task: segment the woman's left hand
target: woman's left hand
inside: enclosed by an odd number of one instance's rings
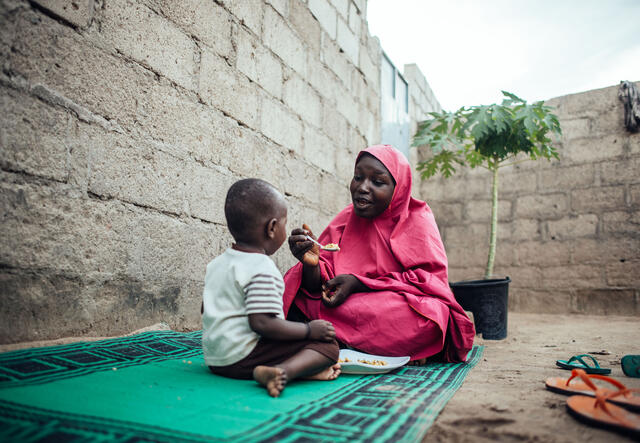
[[[328,307],[336,307],[343,303],[353,292],[361,292],[367,288],[353,275],[349,274],[341,274],[323,284],[322,289],[322,302]]]

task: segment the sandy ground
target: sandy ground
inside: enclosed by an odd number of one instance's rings
[[[482,360],[468,375],[463,385],[448,403],[422,442],[601,442],[634,441],[614,432],[591,427],[576,420],[566,412],[566,396],[547,391],[543,383],[547,377],[569,377],[570,373],[555,366],[556,359],[567,359],[576,354],[591,353],[597,358],[601,366],[612,368],[612,376],[631,388],[640,388],[640,378],[625,377],[620,365],[621,358],[627,354],[640,354],[640,317],[621,317],[573,315],[569,316],[509,313],[508,337],[501,341],[484,340],[477,337],[476,344],[486,346]],[[593,354],[593,351],[610,353],[603,355]]]
[[[509,313],[508,338],[496,342],[476,337],[476,344],[485,346],[483,358],[468,375],[463,385],[446,406],[426,435],[423,442],[577,442],[625,442],[634,440],[616,433],[588,426],[577,421],[566,412],[566,397],[546,390],[543,383],[547,377],[569,376],[570,372],[556,367],[555,361],[584,353],[593,353],[602,366],[612,368],[612,376],[621,381],[629,387],[640,388],[640,378],[631,378],[624,375],[620,366],[620,359],[627,354],[640,354],[640,317],[587,316],[579,315],[569,316]],[[78,341],[98,340],[106,337],[71,337],[57,340],[6,345],[0,346],[0,352],[36,346],[47,346]],[[170,329],[166,324],[158,324],[131,333]]]

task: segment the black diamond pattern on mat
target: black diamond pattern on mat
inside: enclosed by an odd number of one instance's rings
[[[84,342],[22,351],[16,351],[0,354],[0,387],[6,387],[49,382],[53,380],[72,377],[91,373],[170,359],[194,357],[201,354],[201,331],[182,333],[171,331],[155,331],[131,336],[88,343]]]

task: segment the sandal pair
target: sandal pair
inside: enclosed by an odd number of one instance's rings
[[[640,415],[631,411],[640,411],[640,389],[628,389],[620,382],[612,378],[597,374],[589,374],[581,369],[573,369],[571,377],[567,379],[553,377],[546,380],[545,385],[551,391],[571,396],[567,399],[567,408],[570,414],[579,420],[591,425],[611,429],[637,438],[640,437]],[[602,380],[614,386],[617,390],[598,387],[593,383],[593,379]]]

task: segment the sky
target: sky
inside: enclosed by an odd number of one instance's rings
[[[530,102],[619,84],[623,80],[640,81],[640,0],[368,0],[367,17],[370,34],[379,38],[382,48],[401,73],[405,64],[417,64],[443,108],[451,111],[463,106],[498,103],[502,100],[501,90],[509,91]]]

